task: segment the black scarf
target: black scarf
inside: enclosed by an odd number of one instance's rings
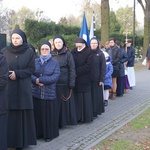
[[[16,46],[14,46],[11,42],[10,45],[9,44],[8,49],[11,53],[20,54],[24,53],[29,47],[27,43],[23,43],[22,45]]]

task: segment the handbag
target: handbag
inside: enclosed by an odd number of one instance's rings
[[[147,59],[145,58],[142,63],[142,65],[146,66],[147,62]]]

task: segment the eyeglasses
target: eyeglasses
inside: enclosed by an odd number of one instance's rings
[[[43,48],[40,50],[45,51],[43,50],[47,51],[51,49],[46,48]]]

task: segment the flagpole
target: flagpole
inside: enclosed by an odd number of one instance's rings
[[[94,30],[93,28],[94,32],[94,37],[96,37],[95,34],[96,29],[95,26],[95,22],[96,24],[95,19],[95,14],[93,10],[93,24]]]
[[[95,29],[96,31],[95,26],[95,15],[93,10],[91,23],[90,34],[90,39],[94,37],[95,37]]]

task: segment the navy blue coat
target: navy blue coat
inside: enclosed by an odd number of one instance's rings
[[[135,53],[135,49],[131,46],[127,48],[127,50],[128,60],[126,61],[128,61],[127,66],[128,67],[133,67],[134,65]]]
[[[119,49],[121,50],[121,55],[120,66],[119,73],[119,77],[123,77],[125,74],[125,70],[124,63],[128,60],[128,56],[124,49],[123,48]]]
[[[146,56],[149,61],[150,59],[150,45],[147,49]]]
[[[58,61],[57,61],[52,58],[51,58],[43,63],[45,64],[42,64],[40,58],[36,58],[35,61],[35,65],[36,69],[34,74],[31,76],[33,85],[32,86],[32,91],[33,97],[34,97],[45,100],[54,100],[56,97],[56,83],[59,78],[60,74],[60,69]],[[44,84],[44,86],[40,86],[36,84],[36,79],[39,78],[39,82],[43,84]]]

